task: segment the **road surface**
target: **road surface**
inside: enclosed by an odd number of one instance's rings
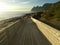
[[[23,23],[20,27],[18,32],[17,32],[13,38],[9,43],[8,45],[52,45],[49,41],[38,28],[36,24],[33,22],[31,18],[29,18],[27,19],[26,17],[25,21],[21,22]]]

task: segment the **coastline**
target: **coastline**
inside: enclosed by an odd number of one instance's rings
[[[35,12],[35,13],[27,13],[22,16],[18,17],[9,18],[10,19],[2,20],[2,21],[0,21],[0,27],[4,27],[4,26],[1,26],[2,24],[4,25],[7,26],[10,23],[20,19],[20,20],[23,20],[24,18],[29,18],[32,17],[43,22],[43,23],[45,23],[53,27],[53,28],[56,28],[56,29],[60,30],[60,27],[58,26],[58,24],[55,24],[49,21],[43,20],[41,17],[42,12],[39,13],[39,12]],[[40,16],[39,16],[40,15]],[[38,17],[37,16],[38,16]],[[6,24],[6,25],[5,24]]]

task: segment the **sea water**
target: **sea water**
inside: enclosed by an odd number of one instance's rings
[[[3,20],[11,18],[16,17],[22,16],[28,13],[31,13],[31,11],[8,11],[0,13],[0,21]]]

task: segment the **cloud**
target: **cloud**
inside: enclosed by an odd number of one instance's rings
[[[10,2],[15,3],[17,1],[15,0],[0,0],[0,2]]]
[[[27,1],[19,3],[22,4],[27,5],[25,4],[30,4],[30,1]]]
[[[2,1],[2,3],[6,3],[7,7],[8,5],[8,10],[16,10],[27,11],[31,9],[30,7],[31,1],[27,1],[15,0],[0,0],[0,4]]]

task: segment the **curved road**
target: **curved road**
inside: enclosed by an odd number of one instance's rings
[[[41,33],[35,23],[30,19],[32,18],[28,18],[28,20],[26,17],[25,21],[21,22],[23,23],[16,34],[15,35],[14,39],[12,39],[12,41],[8,44],[11,45],[52,45],[48,40],[42,33],[42,31]]]

